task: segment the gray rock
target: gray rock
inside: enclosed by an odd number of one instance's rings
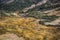
[[[50,22],[46,22],[43,24],[48,25],[60,25],[60,18],[59,18],[55,20]]]

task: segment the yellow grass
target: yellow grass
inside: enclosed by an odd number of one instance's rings
[[[18,18],[14,17],[5,17],[4,21],[3,19],[1,20],[0,21],[0,32],[1,30],[0,34],[3,34],[5,31],[5,33],[9,32],[10,33],[14,33],[18,35],[20,38],[22,36],[23,37],[27,40],[58,40],[60,38],[56,36],[58,35],[57,32],[56,28],[52,27],[43,26],[37,23],[36,24],[36,19],[32,18],[28,18],[16,17]],[[39,30],[37,29],[39,26],[40,29]]]

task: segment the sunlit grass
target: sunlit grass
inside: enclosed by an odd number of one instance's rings
[[[3,19],[1,20],[0,21],[0,34],[3,34],[9,32],[10,33],[14,33],[20,37],[22,36],[23,37],[27,40],[58,40],[59,38],[57,33],[57,29],[53,27],[49,27],[41,25],[38,23],[36,23],[36,19],[32,18],[28,17],[30,18],[25,18],[19,17],[15,18],[17,17],[5,17],[3,21]]]

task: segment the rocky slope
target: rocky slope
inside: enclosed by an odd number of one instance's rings
[[[24,9],[25,7],[25,10],[27,6],[27,10],[35,8],[34,9],[40,10],[44,9],[42,10],[46,10],[58,7],[60,6],[60,2],[59,4],[60,0],[0,0],[0,6],[1,4],[0,9],[11,10],[17,10]],[[37,7],[37,8],[36,9],[36,7]]]

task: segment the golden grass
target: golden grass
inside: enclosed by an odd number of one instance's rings
[[[32,18],[28,18],[16,17],[18,18],[14,17],[5,17],[5,19],[4,20],[0,20],[0,34],[3,34],[5,31],[5,33],[9,32],[10,33],[14,33],[18,35],[20,37],[21,36],[25,38],[25,40],[58,40],[59,38],[57,33],[57,29],[53,27],[49,27],[40,25],[41,24],[36,23],[36,19]],[[60,35],[60,34],[59,33],[59,35]]]

